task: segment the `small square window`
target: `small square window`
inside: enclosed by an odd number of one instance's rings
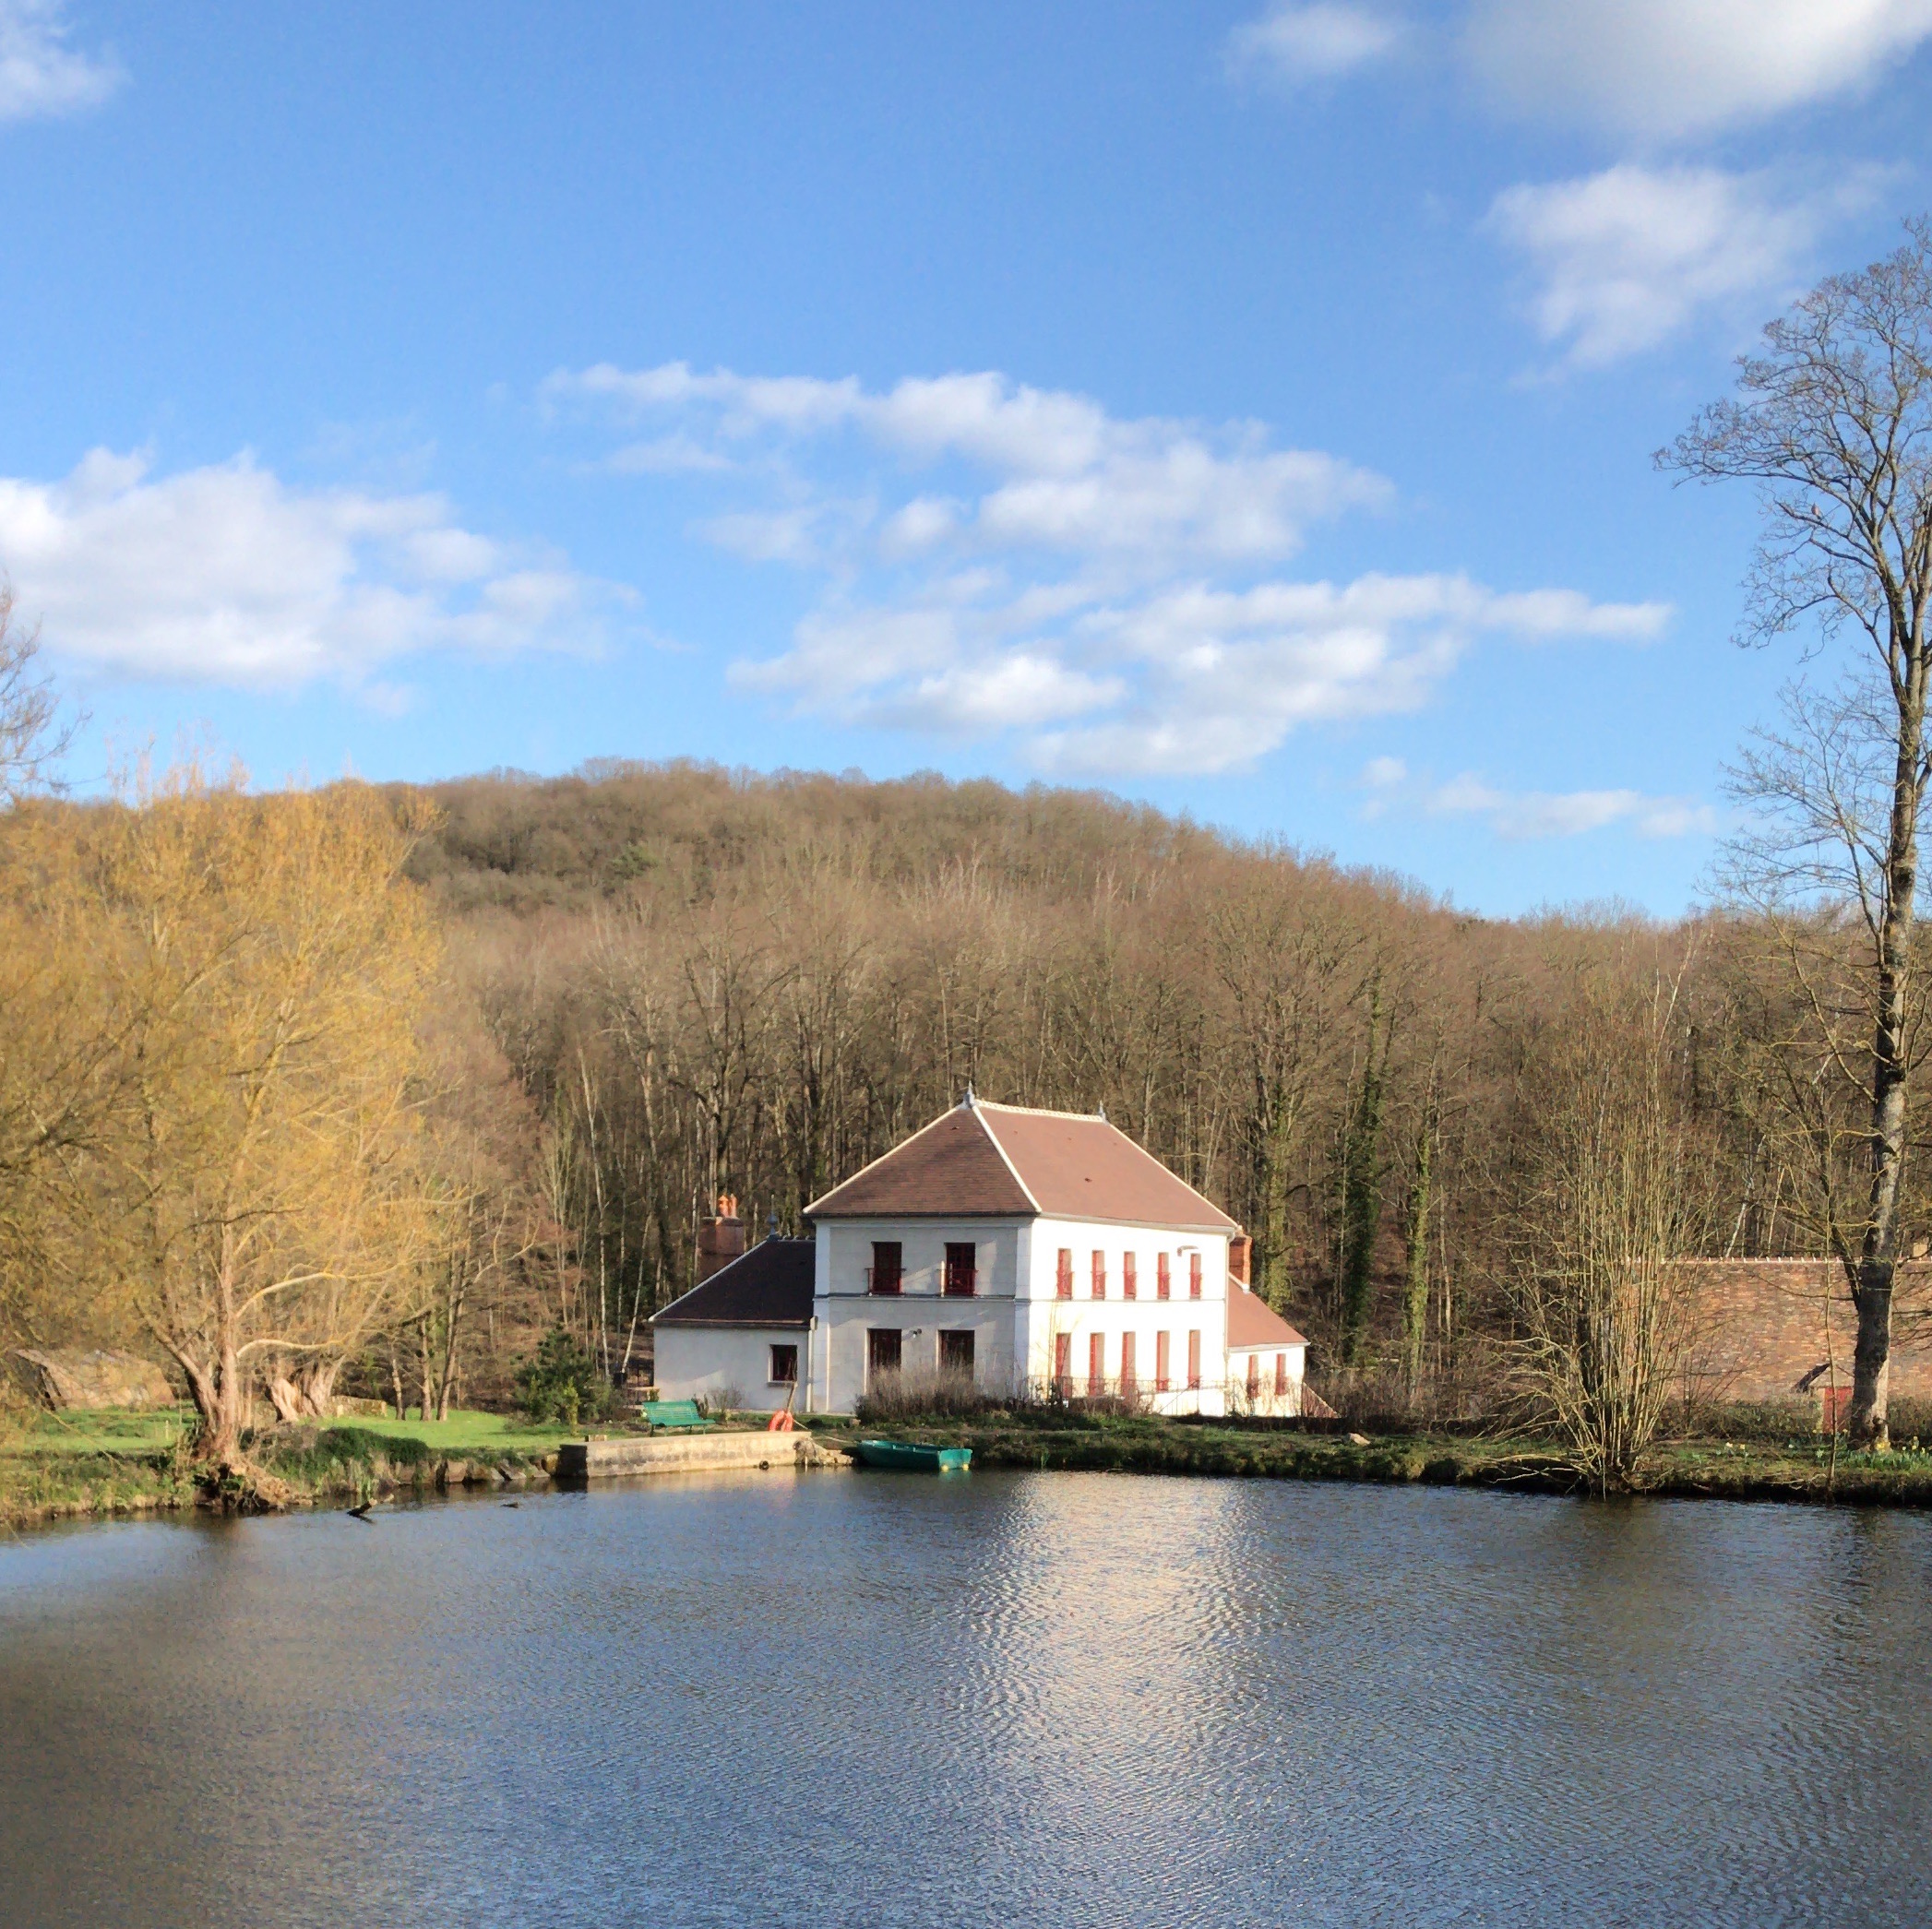
[[[799,1350],[797,1344],[772,1344],[769,1349],[769,1382],[775,1385],[795,1385],[798,1378],[798,1361]]]

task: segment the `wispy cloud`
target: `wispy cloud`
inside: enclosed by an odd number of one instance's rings
[[[1883,177],[1866,169],[1827,188],[1795,191],[1787,178],[1768,172],[1733,173],[1712,166],[1650,166],[1628,161],[1584,178],[1509,188],[1497,197],[1485,222],[1488,232],[1521,257],[1532,280],[1528,308],[1538,336],[1573,367],[1599,367],[1665,343],[1711,311],[1740,323],[1754,304],[1776,303],[1792,292],[1825,231],[1841,217],[1869,205]]]
[[[1413,776],[1401,759],[1383,756],[1368,762],[1359,779],[1368,794],[1362,815],[1372,819],[1401,814],[1430,816],[1472,816],[1483,819],[1498,837],[1514,841],[1573,837],[1621,825],[1648,839],[1713,834],[1718,826],[1714,809],[1692,797],[1656,796],[1624,788],[1558,792],[1503,790],[1468,772],[1440,783]]]
[[[1805,105],[1856,92],[1911,54],[1932,32],[1932,0],[1473,0],[1463,34],[1466,57],[1490,96],[1512,111],[1569,125],[1580,119],[1640,142],[1672,141],[1771,118]]]
[[[1249,766],[1303,724],[1417,708],[1476,638],[1645,640],[1661,633],[1669,613],[1661,604],[1600,604],[1563,589],[1506,594],[1454,575],[1367,575],[1347,583],[1289,580],[1278,573],[1316,522],[1392,503],[1389,482],[1328,453],[1278,448],[1261,424],[1115,417],[1090,397],[1020,386],[996,373],[908,380],[879,392],[851,380],[753,377],[674,364],[629,373],[607,365],[554,376],[544,387],[552,409],[601,411],[619,432],[642,428],[730,459],[728,468],[689,481],[727,497],[694,527],[733,553],[817,571],[824,588],[785,649],[735,663],[733,681],[805,712],[869,726],[973,738],[1009,734],[1036,767],[1058,774],[1206,773]]]
[[[1394,52],[1401,40],[1401,22],[1382,11],[1325,0],[1307,5],[1281,0],[1258,18],[1238,25],[1228,38],[1227,55],[1230,70],[1238,75],[1255,75],[1292,84],[1331,79],[1382,60]]]
[[[54,117],[84,111],[101,103],[125,78],[123,68],[110,57],[89,54],[68,46],[69,30],[62,0],[0,0],[0,122]]]
[[[441,496],[292,488],[244,455],[228,463],[154,477],[148,456],[95,450],[58,483],[0,477],[0,555],[23,613],[41,624],[49,648],[70,663],[102,675],[269,688],[328,678],[357,687],[382,663],[435,649],[492,653],[597,645],[612,607],[630,594],[580,576],[556,556],[519,554],[460,526]]]

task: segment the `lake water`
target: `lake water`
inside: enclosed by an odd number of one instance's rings
[[[1618,1506],[1429,1490],[1056,1475],[770,1475],[423,1506],[363,1525],[336,1513],[225,1524],[112,1525],[0,1542],[0,1923],[151,1925],[823,1925],[825,1929],[941,1929],[941,1925],[1900,1923],[1932,1920],[1932,1523],[1916,1516],[1687,1503]]]

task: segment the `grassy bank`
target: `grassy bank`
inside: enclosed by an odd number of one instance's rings
[[[1524,1492],[1576,1494],[1583,1487],[1558,1443],[1537,1437],[1385,1434],[1371,1438],[1342,1433],[1309,1433],[1278,1422],[1175,1421],[1141,1416],[1025,1409],[969,1419],[938,1417],[861,1427],[853,1422],[813,1421],[829,1442],[868,1435],[973,1447],[975,1466],[1210,1476],[1477,1486]],[[1880,1455],[1839,1453],[1833,1465],[1828,1442],[1812,1436],[1736,1441],[1716,1436],[1664,1442],[1646,1459],[1639,1490],[1660,1496],[1932,1506],[1932,1453],[1913,1448]]]
[[[830,1445],[866,1434],[972,1447],[977,1467],[1467,1486],[1571,1494],[1581,1486],[1557,1443],[1535,1437],[1305,1432],[1279,1422],[1192,1421],[1039,1409],[875,1423],[815,1419],[808,1423]],[[464,1411],[443,1422],[360,1418],[264,1433],[251,1444],[257,1464],[289,1484],[298,1505],[343,1505],[399,1493],[520,1486],[547,1480],[547,1458],[581,1430],[531,1425],[504,1415]],[[192,1415],[185,1409],[162,1413],[70,1412],[40,1415],[0,1431],[0,1525],[16,1526],[67,1518],[133,1516],[196,1506],[200,1499],[186,1450]],[[1828,1443],[1808,1435],[1727,1439],[1718,1435],[1662,1443],[1647,1459],[1640,1486],[1649,1494],[1821,1503],[1932,1506],[1932,1452],[1912,1446],[1885,1455],[1840,1453],[1833,1466]]]
[[[250,1442],[250,1454],[264,1471],[287,1482],[300,1505],[357,1502],[388,1493],[462,1486],[519,1485],[547,1478],[543,1462],[570,1432],[555,1426],[531,1426],[502,1415],[460,1411],[446,1422],[358,1418],[263,1433]],[[0,1430],[0,1524],[17,1526],[60,1518],[143,1514],[195,1506],[200,1498],[186,1452],[193,1415],[181,1409],[153,1413],[69,1411],[39,1415]]]

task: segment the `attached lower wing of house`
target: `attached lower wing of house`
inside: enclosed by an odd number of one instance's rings
[[[1306,1341],[1246,1287],[1248,1244],[1236,1222],[1103,1117],[987,1103],[972,1095],[809,1206],[810,1239],[769,1239],[723,1266],[655,1316],[656,1382],[661,1397],[750,1409],[849,1413],[865,1394],[892,1383],[967,1381],[993,1395],[1121,1399],[1163,1413],[1301,1412]]]

